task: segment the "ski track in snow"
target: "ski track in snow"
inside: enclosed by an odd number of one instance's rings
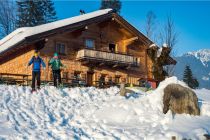
[[[131,97],[127,99],[118,95],[119,89],[115,87],[107,89],[97,89],[93,87],[85,88],[73,88],[57,89],[53,87],[44,87],[39,91],[32,94],[29,87],[10,86],[0,85],[0,135],[0,139],[37,139],[44,140],[49,139],[58,140],[62,139],[66,140],[70,140],[74,139],[79,140],[84,140],[89,139],[93,140],[104,139],[119,140],[154,139],[170,139],[172,135],[180,139],[184,137],[196,139],[202,139],[204,134],[210,133],[210,105],[210,100],[204,101],[203,99],[207,96],[203,92],[209,90],[197,91],[203,93],[202,95],[203,105],[201,101],[201,116],[180,115],[176,115],[174,119],[172,118],[171,111],[164,115],[162,112],[162,90],[165,85],[163,82],[162,86],[153,93],[143,94],[138,97]]]

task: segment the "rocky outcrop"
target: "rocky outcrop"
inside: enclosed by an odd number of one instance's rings
[[[178,84],[169,84],[164,90],[163,102],[164,106],[163,109],[163,113],[165,114],[169,111],[167,110],[171,110],[173,114],[180,114],[184,113],[192,115],[200,115],[200,110],[198,104],[198,99],[195,93],[190,89],[182,86]]]

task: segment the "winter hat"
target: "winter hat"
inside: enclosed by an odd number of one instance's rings
[[[58,57],[58,53],[54,53],[54,57]]]
[[[37,49],[34,53],[34,56],[38,56],[38,52]]]

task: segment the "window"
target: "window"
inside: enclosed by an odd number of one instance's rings
[[[95,41],[92,39],[86,39],[85,41],[85,45],[87,48],[91,48],[91,49],[95,48]]]
[[[120,78],[121,76],[120,75],[116,75],[115,78],[115,83],[118,83],[116,84],[120,83]]]
[[[79,79],[81,79],[81,74],[80,76],[81,72],[82,71],[74,71],[74,78]]]
[[[112,52],[116,52],[116,45],[114,44],[109,44],[109,51]]]
[[[140,58],[135,58],[135,64],[138,66],[140,63]]]
[[[56,43],[56,46],[55,51],[59,54],[65,54],[66,45],[63,43]]]

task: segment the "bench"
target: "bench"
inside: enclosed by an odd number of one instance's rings
[[[112,81],[107,81],[109,82],[105,81],[92,81],[94,82],[96,87],[103,88],[108,88],[112,86],[119,86],[119,84]]]
[[[19,74],[7,73],[0,73],[0,79],[1,83],[9,85],[11,84],[14,85],[24,85],[28,86],[28,77],[32,75],[23,74]]]

